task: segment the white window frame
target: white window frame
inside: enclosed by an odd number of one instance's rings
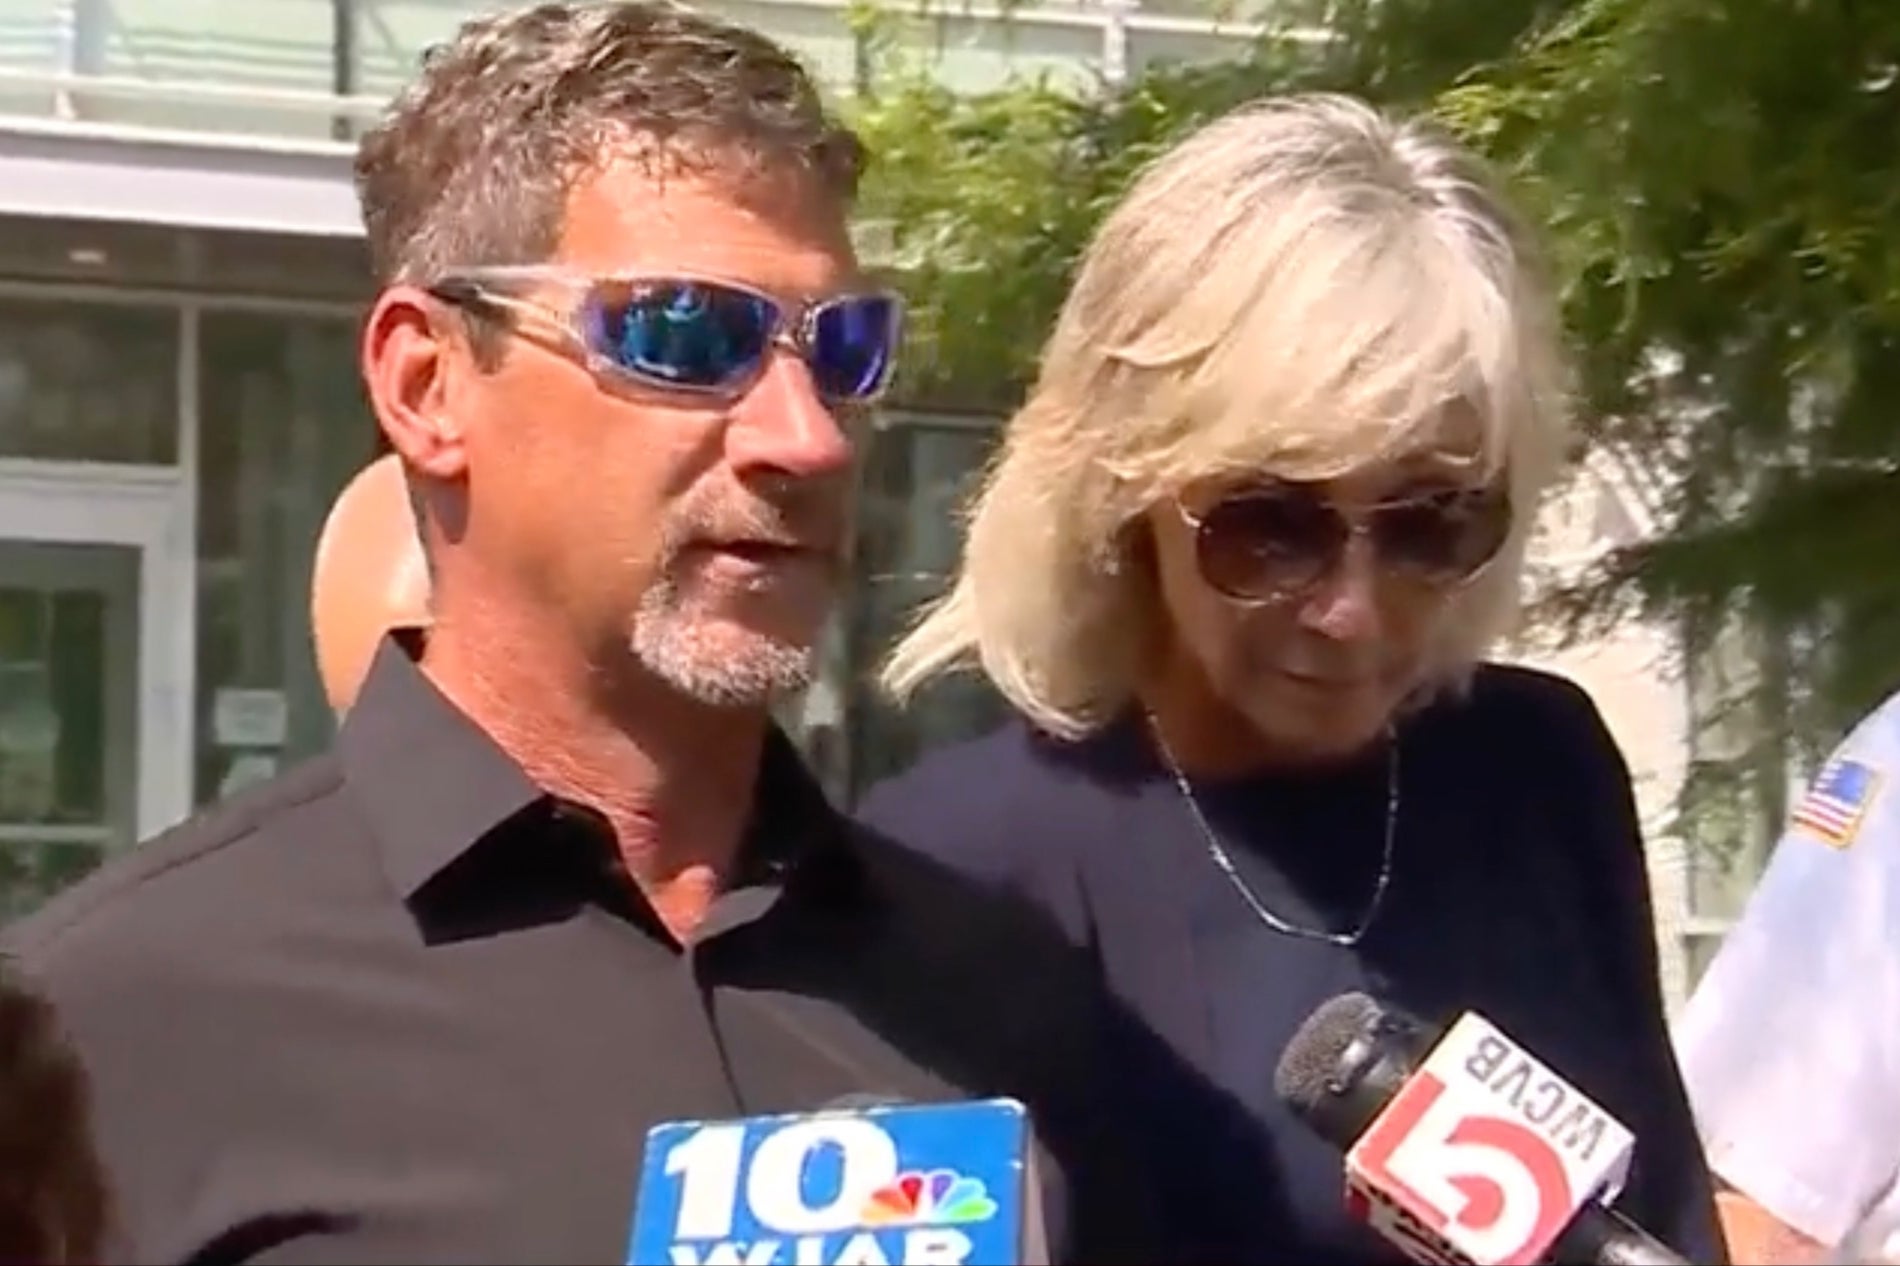
[[[62,300],[165,308],[179,320],[176,412],[177,460],[170,466],[138,466],[0,458],[0,538],[137,546],[140,550],[140,722],[137,837],[142,842],[195,812],[198,569],[197,560],[201,317],[208,311],[252,311],[286,315],[356,317],[356,304],[251,296],[205,296],[179,290],[0,280],[0,302]]]
[[[99,463],[0,460],[0,541],[129,547],[138,551],[139,577],[135,834],[145,839],[188,817],[192,803],[192,682],[195,663],[195,595],[192,585],[193,556],[188,495],[175,468],[115,467]]]

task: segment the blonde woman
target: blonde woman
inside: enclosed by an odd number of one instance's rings
[[[893,653],[886,682],[900,698],[954,668],[977,666],[1021,716],[997,733],[938,753],[869,794],[862,815],[912,846],[1027,893],[1061,922],[1143,1023],[1227,1103],[1210,1112],[1181,1078],[1123,1047],[1111,1050],[1171,1215],[1170,1263],[1399,1261],[1345,1214],[1339,1156],[1273,1100],[1271,1070],[1298,1024],[1330,995],[1361,989],[1434,1019],[1478,1008],[1596,1096],[1641,1135],[1624,1210],[1697,1262],[1721,1260],[1709,1184],[1666,1037],[1640,840],[1625,765],[1587,696],[1558,678],[1484,663],[1485,650],[1514,617],[1524,537],[1564,447],[1565,382],[1554,319],[1524,237],[1468,156],[1427,130],[1339,97],[1305,97],[1255,104],[1208,126],[1145,171],[1087,251],[1030,393],[976,499],[955,584]]]

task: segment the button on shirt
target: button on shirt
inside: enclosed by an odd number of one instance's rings
[[[1009,1094],[1027,1102],[1050,1155],[1057,1252],[1087,1261],[1140,1259],[1139,1188],[1124,1168],[1094,1075],[1095,1003],[1059,937],[1029,913],[840,820],[779,734],[769,741],[741,872],[688,948],[669,936],[621,867],[610,836],[590,811],[546,796],[390,642],[382,648],[333,753],[131,852],[12,930],[9,945],[59,1005],[95,1078],[101,1142],[119,1196],[124,1260],[166,1262],[624,1262],[645,1133],[660,1121],[812,1110],[849,1094],[921,1100]]]
[[[1790,1227],[1857,1260],[1900,1262],[1900,921],[1900,694],[1864,721],[1832,756],[1796,808],[1761,880],[1680,1018],[1676,1034],[1681,1065],[1715,1173]]]

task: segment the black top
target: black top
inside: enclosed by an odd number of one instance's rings
[[[10,944],[62,1008],[95,1078],[102,1139],[129,1243],[111,1259],[144,1262],[624,1262],[645,1131],[658,1122],[815,1109],[851,1094],[922,1100],[1006,1094],[1026,1100],[1055,1164],[1054,1237],[1073,1261],[1140,1259],[1140,1187],[1128,1184],[1092,1074],[1097,1025],[1086,967],[1041,915],[842,821],[827,805],[783,737],[775,734],[761,775],[744,879],[716,901],[703,933],[683,950],[654,918],[592,813],[546,796],[391,643],[383,647],[333,753],[129,853],[10,931]]]
[[[1020,723],[925,758],[916,768],[872,790],[862,817],[928,855],[1036,897],[1097,960],[1112,988],[1175,1053],[1227,1096],[1221,1107],[1185,1098],[1179,1077],[1153,1074],[1142,1051],[1119,1054],[1127,1110],[1143,1129],[1165,1203],[1169,1262],[1363,1262],[1403,1260],[1347,1218],[1342,1203],[1342,1158],[1274,1099],[1271,1072],[1298,1025],[1327,998],[1358,989],[1437,1022],[1475,1008],[1584,1089],[1640,1136],[1628,1193],[1617,1206],[1698,1262],[1723,1261],[1708,1179],[1666,1033],[1642,849],[1626,767],[1590,701],[1574,685],[1528,670],[1484,667],[1467,698],[1437,702],[1400,725],[1401,793],[1393,874],[1382,914],[1357,949],[1294,938],[1265,926],[1211,861],[1205,839],[1135,718],[1077,745],[1037,736]],[[1272,913],[1305,927],[1350,928],[1366,905],[1382,854],[1387,774],[1384,748],[1350,765],[1320,773],[1195,785],[1196,795],[1242,877]]]

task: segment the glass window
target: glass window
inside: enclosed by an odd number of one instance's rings
[[[161,288],[191,284],[188,264],[193,234],[170,226],[28,215],[0,215],[0,272],[10,278],[73,281],[93,285]]]
[[[196,241],[197,266],[193,278],[194,289],[265,295],[272,297],[367,302],[375,292],[365,240],[358,238],[339,238],[251,232],[200,234]]]
[[[169,464],[176,460],[178,317],[172,310],[58,300],[11,299],[0,312],[0,458],[29,458],[95,462]]]
[[[0,540],[0,919],[21,915],[98,864],[108,852],[130,843],[136,791],[138,553],[127,547]]]
[[[934,423],[900,418],[875,441],[868,458],[861,503],[850,635],[852,666],[848,698],[850,749],[849,786],[854,797],[878,780],[903,769],[929,748],[979,733],[1002,720],[1006,706],[986,684],[972,674],[938,682],[900,711],[883,698],[873,679],[882,658],[924,603],[940,592],[957,561],[961,539],[960,508],[996,443],[996,427],[964,421]]]
[[[79,282],[87,285],[187,290],[200,294],[266,295],[272,298],[362,302],[374,293],[365,240],[272,232],[191,230],[168,226],[32,216],[0,216],[0,274],[19,278]]]
[[[342,317],[207,313],[201,331],[201,455],[199,476],[196,797],[203,804],[325,748],[334,728],[315,668],[308,627],[309,587],[315,543],[333,498],[372,453],[375,431],[357,376],[354,323]]]

